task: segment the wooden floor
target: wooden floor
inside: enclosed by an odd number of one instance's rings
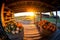
[[[24,40],[39,40],[41,38],[38,30],[37,31],[37,27],[33,24],[28,24],[30,25],[23,25],[24,29]]]

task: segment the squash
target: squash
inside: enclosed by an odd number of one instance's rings
[[[22,28],[22,24],[17,22],[17,27]]]
[[[56,26],[52,23],[51,23],[46,20],[43,20],[41,21],[37,24],[45,30],[47,30],[53,32],[56,30]]]

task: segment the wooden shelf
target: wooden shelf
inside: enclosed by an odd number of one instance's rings
[[[11,19],[7,21],[4,22],[7,23],[5,22],[9,22],[16,19]]]
[[[11,17],[6,17],[3,19],[11,19]]]

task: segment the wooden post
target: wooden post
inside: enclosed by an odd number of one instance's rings
[[[40,11],[40,22],[42,19],[42,15]]]
[[[1,19],[3,27],[5,26],[4,19],[4,11],[5,3],[2,3],[1,12]]]
[[[56,27],[57,25],[57,9],[56,11]]]

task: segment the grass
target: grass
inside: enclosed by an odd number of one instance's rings
[[[50,22],[56,22],[56,19],[54,18],[41,18],[44,20],[48,20]],[[58,19],[57,22],[60,23],[60,19]]]

